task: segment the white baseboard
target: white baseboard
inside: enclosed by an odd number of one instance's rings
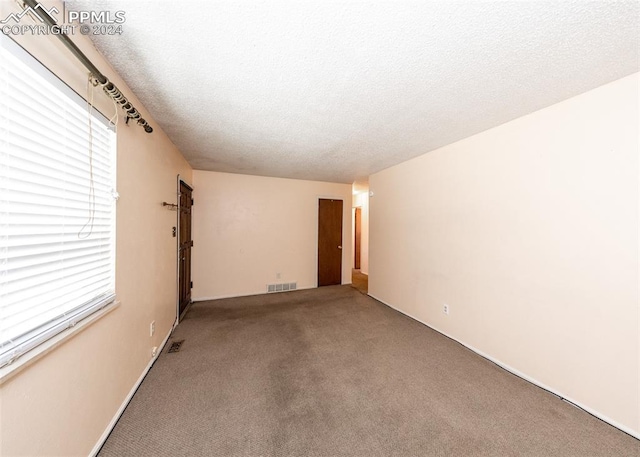
[[[486,359],[515,375],[555,395],[620,430],[635,438],[640,440],[640,432],[632,429],[620,423],[567,396],[561,392],[553,388],[548,386],[510,366],[452,336],[404,311],[397,308],[381,299],[369,294],[374,299],[410,318],[453,340]]]
[[[121,416],[144,379],[151,368],[163,350],[167,342],[173,331],[174,327],[172,326],[169,332],[164,339],[158,349],[155,357],[153,357],[140,376],[123,402],[94,447],[89,455],[92,457],[96,456],[102,447]]]

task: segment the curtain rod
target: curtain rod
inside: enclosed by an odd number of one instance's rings
[[[133,105],[127,99],[117,87],[117,86],[101,73],[98,69],[66,34],[60,33],[56,35],[62,42],[89,71],[92,75],[102,86],[105,93],[120,105],[122,109],[126,112],[127,120],[132,119],[136,120],[138,125],[142,126],[147,133],[151,133],[153,129]],[[57,22],[45,11],[40,7],[37,12],[50,27],[57,26]],[[35,10],[38,4],[38,0],[24,0],[24,3]]]

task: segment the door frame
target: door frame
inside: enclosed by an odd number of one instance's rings
[[[346,200],[344,196],[338,195],[325,195],[316,194],[315,219],[315,256],[314,260],[315,264],[315,288],[318,288],[318,264],[319,232],[319,208],[321,199],[340,200],[343,202],[342,222],[342,231],[343,247],[341,259],[341,285],[348,284],[344,282],[343,278],[345,250],[344,238],[345,232],[345,203],[350,204],[351,202]],[[349,261],[349,272],[351,269]],[[348,248],[351,249],[351,243]],[[349,207],[350,212],[351,207]]]

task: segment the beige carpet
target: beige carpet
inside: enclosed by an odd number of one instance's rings
[[[352,282],[351,286],[355,288],[359,291],[364,294],[368,294],[368,275],[364,274],[358,269],[352,269]]]
[[[162,353],[100,452],[101,456],[554,456],[640,456],[640,442],[550,394],[501,369],[458,344],[346,285],[309,290],[196,303],[174,333],[172,340],[185,340],[179,353]]]

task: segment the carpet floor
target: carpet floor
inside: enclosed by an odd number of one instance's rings
[[[351,286],[355,288],[359,291],[364,294],[368,294],[368,275],[361,273],[361,270],[357,269],[352,269],[352,282]]]
[[[640,442],[551,394],[507,372],[442,335],[346,285],[315,289],[195,303],[179,326],[130,403],[98,455],[102,456],[519,456],[640,456]],[[171,341],[184,340],[179,352],[166,353]]]

